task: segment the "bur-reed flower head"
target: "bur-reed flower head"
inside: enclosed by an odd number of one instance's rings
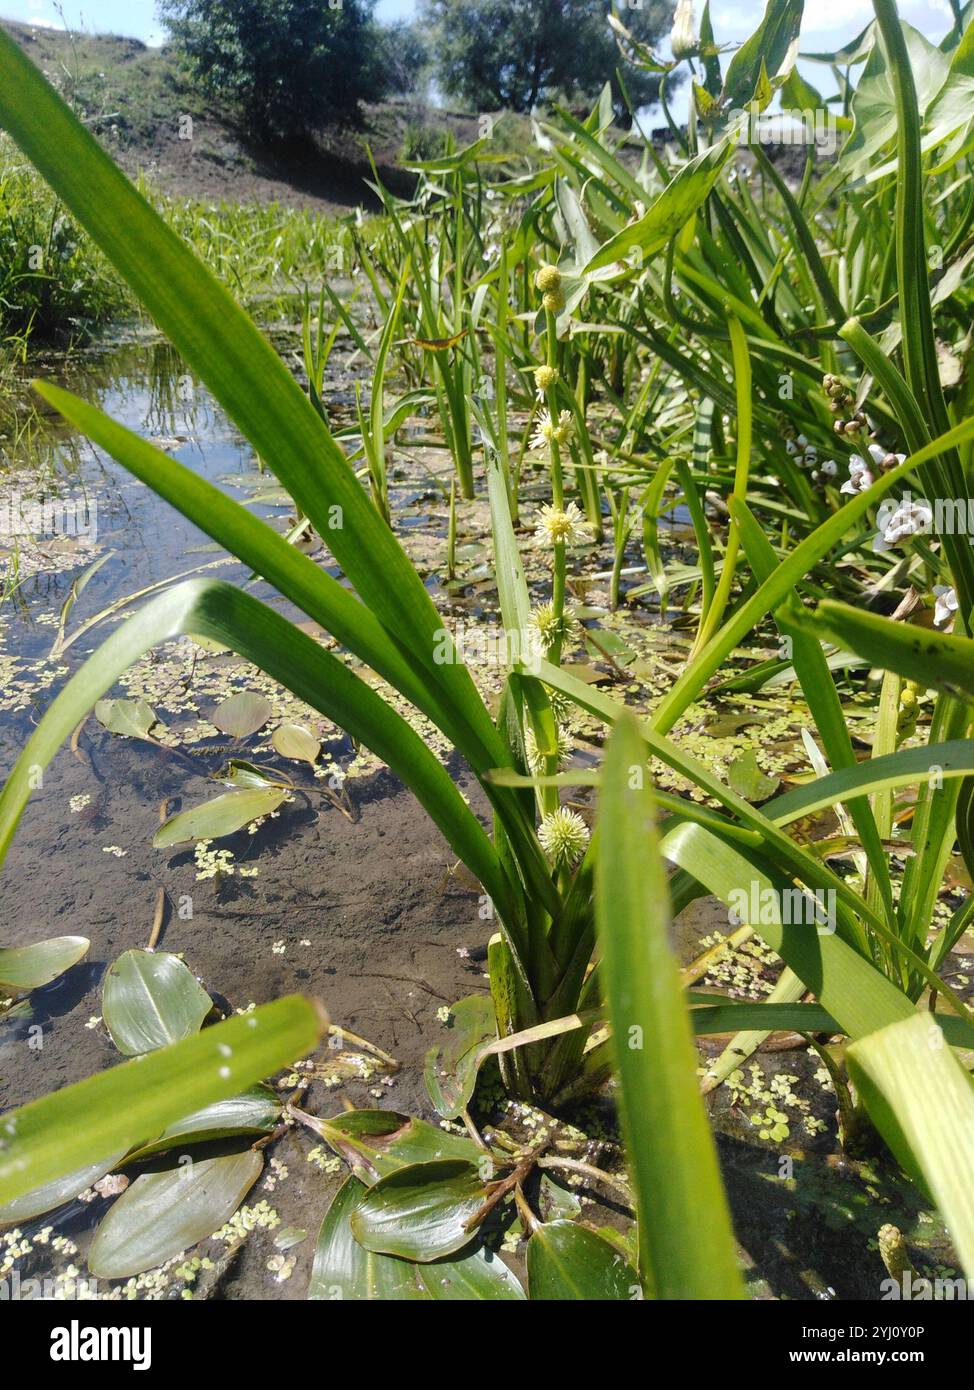
[[[538,833],[542,847],[557,867],[573,865],[582,857],[589,841],[590,833],[585,821],[575,812],[562,807],[543,816]]]
[[[555,265],[544,264],[537,271],[535,275],[535,284],[537,289],[543,293],[556,292],[561,289],[562,279],[561,273]]]
[[[548,756],[556,758],[558,770],[566,766],[571,757],[574,746],[573,740],[569,731],[559,726],[556,733],[556,747],[553,753],[547,754],[538,747],[536,736],[532,728],[528,727],[525,734],[525,756],[530,770],[536,774],[544,774],[547,770]]]
[[[554,605],[548,601],[537,606],[531,613],[529,620],[530,629],[546,653],[559,641],[563,643],[575,636],[579,626],[576,618],[570,609],[566,609],[560,617],[556,615]]]
[[[543,400],[546,394],[557,382],[559,375],[557,368],[544,364],[534,368],[533,373],[538,399]]]
[[[543,504],[537,515],[535,523],[535,545],[547,548],[562,543],[568,544],[588,539],[588,534],[582,513],[574,502],[569,502],[564,509],[547,504]]]

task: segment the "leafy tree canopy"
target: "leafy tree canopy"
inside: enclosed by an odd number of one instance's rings
[[[359,102],[380,98],[386,87],[376,25],[372,17],[373,0],[159,0],[160,16],[197,75],[215,96],[236,106],[251,133],[264,137],[305,135],[329,122],[354,123],[360,115]]]
[[[656,102],[659,77],[624,65],[606,18],[610,8],[609,0],[424,0],[424,13],[430,32],[430,46],[437,82],[442,91],[482,111],[504,108],[526,112],[543,99],[588,100],[596,96],[606,81],[612,81],[618,111],[624,108],[615,75],[616,69],[623,66],[626,90],[635,109]],[[633,0],[631,9],[625,0],[616,7],[622,21],[635,38],[652,46],[669,32],[675,7],[669,0]]]

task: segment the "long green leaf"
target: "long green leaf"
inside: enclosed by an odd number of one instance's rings
[[[613,1028],[615,1058],[621,1083],[622,1120],[637,1195],[640,1230],[640,1261],[647,1289],[660,1298],[734,1299],[743,1296],[730,1221],[712,1138],[697,1085],[695,1056],[677,965],[669,946],[665,874],[655,831],[653,801],[646,771],[646,748],[635,720],[626,714],[618,721],[606,749],[604,782],[599,805],[600,848],[596,864],[596,916],[602,956],[601,979]]]
[[[328,1022],[321,1005],[303,996],[290,996],[209,1028],[198,1035],[107,1070],[0,1116],[0,1205],[114,1155],[142,1145],[197,1108],[226,1099],[314,1050]]]
[[[849,1072],[875,1123],[906,1170],[921,1174],[948,1226],[967,1279],[974,1278],[974,1187],[971,1182],[971,1155],[974,1151],[974,1089],[970,1079],[948,1047],[936,1023],[920,1015],[871,1034],[848,1048]]]

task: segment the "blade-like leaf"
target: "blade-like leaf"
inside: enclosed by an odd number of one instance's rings
[[[224,1100],[314,1050],[328,1019],[318,1002],[301,996],[291,996],[260,1007],[248,1015],[233,1017],[191,1038],[137,1058],[0,1116],[0,1203],[8,1203],[26,1193],[115,1155],[139,1147],[197,1108]]]
[[[653,802],[646,771],[647,751],[635,720],[627,714],[618,721],[607,745],[598,824],[600,840],[596,868],[596,916],[601,954],[601,982],[613,1027],[614,1054],[621,1084],[621,1110],[627,1150],[638,1199],[641,1262],[645,1287],[660,1298],[742,1298],[733,1235],[713,1142],[698,1089],[695,1054],[677,964],[668,944],[668,911],[665,873],[656,835]]]
[[[962,1267],[968,1279],[974,1277],[974,1188],[971,1183],[971,1155],[974,1150],[974,1088],[968,1075],[951,1052],[936,1022],[920,1015],[868,1035],[847,1049],[850,1074],[876,1125],[904,1167],[924,1180],[950,1231]]]

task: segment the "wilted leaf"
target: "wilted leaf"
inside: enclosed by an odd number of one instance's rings
[[[122,954],[108,970],[103,991],[103,1018],[116,1046],[127,1056],[136,1056],[194,1035],[211,1009],[213,1002],[185,964],[173,954],[131,950]]]

